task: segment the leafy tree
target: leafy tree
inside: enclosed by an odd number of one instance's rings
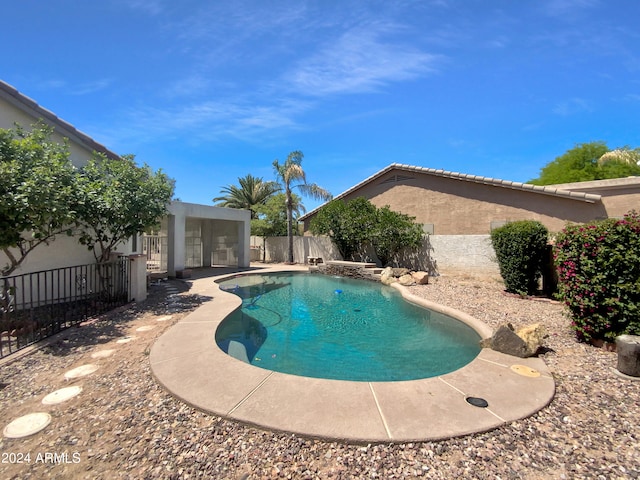
[[[96,153],[78,176],[79,199],[78,208],[80,232],[79,241],[93,251],[97,262],[107,261],[115,246],[129,238],[155,226],[161,217],[167,213],[167,207],[173,194],[174,182],[161,171],[154,172],[146,164],[140,168],[135,164],[133,155],[127,155],[115,160]]]
[[[293,264],[293,189],[297,189],[304,195],[310,196],[315,199],[328,201],[332,198],[331,194],[321,187],[315,184],[309,184],[306,180],[306,175],[301,165],[303,157],[303,153],[299,151],[293,151],[288,156],[284,163],[280,164],[278,160],[274,160],[273,165],[278,181],[283,188],[286,200],[287,222],[288,250],[288,262]],[[296,184],[295,182],[302,182]]]
[[[620,178],[640,175],[640,148],[631,150],[628,146],[623,148],[612,150],[603,155],[598,161],[598,166],[602,173],[600,177],[604,179],[611,178]]]
[[[386,265],[402,250],[408,248],[417,248],[421,246],[423,237],[422,227],[414,223],[414,219],[407,215],[393,211],[387,206],[378,209],[370,201],[363,197],[358,197],[346,202],[342,200],[335,200],[322,207],[311,222],[310,228],[311,232],[317,235],[328,235],[344,259],[355,259],[357,255],[361,257],[365,255],[366,249],[369,245],[373,248],[382,265]]]
[[[257,218],[251,220],[251,234],[262,237],[287,236],[287,222],[286,197],[284,193],[274,194],[265,204],[256,207]],[[292,197],[294,218],[296,218],[306,211],[301,202],[301,198],[293,193]]]
[[[404,249],[412,249],[419,248],[422,244],[424,233],[421,225],[414,223],[415,218],[408,215],[397,212],[391,210],[389,206],[385,206],[377,210],[376,215],[377,218],[376,225],[371,241],[376,254],[383,266],[388,265],[393,258]]]
[[[640,158],[640,149],[632,150],[626,147],[611,152],[604,142],[591,142],[577,145],[542,168],[539,177],[528,182],[537,185],[546,185],[577,182],[624,177],[632,175],[640,175],[640,167],[637,162]],[[615,152],[623,152],[618,155],[612,154]],[[600,161],[604,157],[604,161]]]
[[[21,265],[29,253],[42,244],[48,244],[56,235],[69,230],[75,214],[73,207],[76,193],[74,180],[75,170],[69,159],[69,145],[56,143],[51,138],[52,128],[36,123],[28,133],[19,126],[8,130],[0,129],[0,247],[9,260],[9,264],[2,269],[2,275],[9,275]]]
[[[221,193],[224,195],[213,198],[213,202],[217,202],[216,206],[240,209],[246,209],[251,211],[251,219],[257,218],[256,209],[259,205],[264,205],[280,188],[276,182],[264,182],[262,178],[255,177],[249,174],[244,177],[238,178],[239,186],[231,185],[222,188]]]
[[[286,197],[284,193],[280,193],[271,197],[264,205],[260,205],[256,207],[257,218],[251,220],[251,234],[262,237],[265,248],[263,251],[263,261],[265,260],[266,254],[266,247],[267,237],[287,236],[287,222]],[[304,207],[299,196],[292,194],[293,210],[296,218],[305,211]]]
[[[376,207],[364,197],[358,197],[346,202],[340,199],[334,200],[323,206],[311,221],[310,230],[314,235],[327,235],[332,241],[344,259],[349,260],[354,259],[356,254],[363,251],[365,246],[370,240],[376,229],[377,219]]]

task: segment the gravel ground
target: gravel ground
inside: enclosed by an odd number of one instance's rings
[[[640,383],[615,376],[616,354],[576,342],[560,305],[554,302],[523,299],[503,294],[501,283],[491,279],[456,275],[434,278],[430,285],[410,287],[413,294],[465,311],[495,327],[509,321],[516,327],[540,321],[549,331],[544,358],[553,373],[557,389],[553,403],[535,415],[489,432],[437,442],[398,444],[354,445],[303,438],[295,435],[263,431],[196,411],[170,396],[151,377],[147,353],[156,338],[206,299],[188,291],[188,284],[177,280],[153,286],[146,302],[104,316],[81,327],[64,331],[45,346],[0,367],[0,429],[20,415],[40,411],[51,413],[52,422],[44,431],[23,439],[0,439],[0,478],[163,479],[201,478],[246,479],[295,478],[477,478],[481,479],[640,478],[640,453],[639,449]],[[45,395],[70,384],[83,386],[82,394],[55,407],[40,404]],[[97,372],[72,382],[64,380],[66,370],[92,362],[100,367]],[[90,354],[107,348],[116,350],[110,358],[93,359]],[[127,334],[137,337],[124,345],[115,342]],[[168,286],[178,287],[182,293],[167,297]],[[151,331],[135,332],[137,326],[154,325]],[[156,321],[170,314],[170,320]],[[16,463],[22,453],[23,463]]]

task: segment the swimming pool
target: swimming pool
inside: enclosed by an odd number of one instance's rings
[[[398,381],[434,377],[457,370],[472,361],[480,353],[479,334],[466,324],[446,315],[420,307],[404,300],[395,289],[373,282],[305,273],[275,273],[232,277],[219,283],[219,287],[242,298],[242,307],[224,319],[216,330],[215,339],[219,348],[238,359],[264,369],[308,377],[357,381]]]

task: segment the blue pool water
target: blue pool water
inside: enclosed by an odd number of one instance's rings
[[[445,315],[422,308],[408,302],[393,288],[372,282],[304,273],[280,273],[239,276],[220,282],[221,289],[240,295],[243,300],[242,307],[222,321],[216,332],[216,343],[225,352],[258,367],[301,376],[358,381],[401,381],[437,376],[459,369],[474,359],[480,351],[478,334],[466,324]]]

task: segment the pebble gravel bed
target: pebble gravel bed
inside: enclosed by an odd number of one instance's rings
[[[0,479],[198,479],[270,479],[274,478],[311,479],[409,478],[546,479],[613,479],[640,478],[639,428],[640,414],[640,383],[614,375],[617,354],[576,342],[561,304],[506,295],[501,284],[493,279],[456,275],[434,278],[429,285],[409,287],[413,294],[466,312],[494,327],[509,321],[515,328],[540,321],[549,332],[543,356],[556,381],[556,396],[550,405],[531,417],[483,433],[441,441],[419,443],[358,445],[330,442],[283,433],[265,431],[202,413],[173,398],[152,379],[147,355],[152,344],[165,331],[199,305],[203,299],[188,291],[188,283],[176,280],[152,286],[147,302],[113,312],[85,325],[65,331],[40,348],[0,366],[0,428],[21,415],[39,411],[51,414],[51,424],[39,433],[20,439],[0,438]],[[42,405],[41,400],[49,393],[70,385],[82,385],[82,394],[58,405]],[[72,381],[65,380],[64,372],[90,362],[100,367],[92,374]],[[95,359],[90,354],[107,349],[117,350],[111,356]],[[155,325],[151,331],[135,331],[139,326]],[[134,337],[129,343],[116,343],[126,336]],[[168,285],[180,292],[167,294]]]

